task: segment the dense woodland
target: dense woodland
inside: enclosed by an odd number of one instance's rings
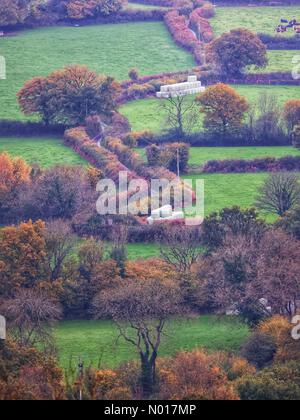
[[[0,147],[3,136],[7,145],[0,152],[0,312],[7,320],[7,339],[0,341],[0,400],[300,400],[300,347],[298,318],[300,301],[300,119],[299,80],[287,72],[263,73],[269,62],[269,41],[278,42],[278,35],[269,36],[267,43],[260,34],[243,27],[231,28],[221,36],[215,36],[213,22],[218,16],[212,3],[199,0],[145,0],[135,9],[118,0],[0,0],[0,26],[4,31],[3,41],[11,30],[22,34],[23,28],[70,24],[75,26],[108,18],[117,27],[120,22],[157,20],[164,23],[171,41],[193,57],[195,68],[142,76],[136,67],[128,68],[127,80],[118,80],[110,74],[103,74],[82,63],[66,65],[25,80],[14,99],[23,119],[0,120]],[[203,224],[188,227],[184,220],[148,224],[142,210],[136,215],[100,215],[95,207],[99,196],[98,182],[106,178],[116,182],[125,170],[130,182],[142,179],[147,189],[154,178],[176,181],[179,174],[184,179],[219,175],[225,177],[236,175],[263,176],[247,206],[238,201],[206,212]],[[75,321],[100,326],[96,336],[102,339],[103,325],[111,325],[115,341],[128,349],[131,356],[119,364],[91,363],[74,362],[71,352],[68,368],[61,363],[58,330],[61,324]],[[162,100],[156,112],[164,116],[164,123],[157,132],[146,129],[137,132],[121,110],[125,105],[153,101],[161,86],[184,82],[192,72],[206,85],[205,92],[192,96],[175,96]],[[184,341],[189,344],[192,332],[188,322],[199,318],[199,335],[203,316],[217,323],[228,322],[240,337],[236,345],[216,347],[176,344],[177,331],[169,327],[173,321],[184,322]],[[51,164],[51,152],[46,165],[39,165],[25,148],[26,138],[60,135],[61,161]],[[279,100],[272,92],[272,84],[252,101],[240,93],[237,84],[247,86],[252,76],[260,87],[268,80],[277,85],[294,87],[293,96]],[[154,246],[155,255],[130,258],[128,251],[131,245],[140,250],[145,246]],[[200,156],[208,147],[211,158],[190,164],[196,146]],[[76,165],[62,160],[65,148],[76,159]],[[20,147],[16,153],[9,152],[15,136]],[[172,337],[170,353],[164,354],[164,343]],[[216,2],[238,7],[247,2]],[[298,42],[298,34],[293,34],[293,42]],[[216,158],[217,148],[224,158]],[[233,189],[240,190],[239,180]],[[269,149],[262,155],[263,146]]]

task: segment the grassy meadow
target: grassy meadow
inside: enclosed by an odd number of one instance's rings
[[[29,164],[35,164],[45,168],[52,167],[58,165],[87,165],[87,162],[77,154],[70,148],[64,145],[62,139],[56,138],[28,138],[12,137],[4,138],[0,137],[0,153],[5,152],[14,157],[21,157]]]
[[[256,200],[259,188],[263,185],[269,174],[265,173],[241,173],[237,174],[207,174],[189,175],[183,176],[184,179],[195,180],[200,179],[205,181],[205,215],[208,215],[214,212],[219,211],[226,207],[231,207],[237,205],[243,208],[248,208],[253,206]],[[274,217],[266,215],[267,220],[274,220]]]
[[[281,18],[290,20],[294,17],[300,19],[300,11],[299,6],[273,7],[251,7],[247,6],[241,7],[233,6],[235,7],[217,7],[215,17],[211,21],[215,35],[218,36],[233,29],[242,28],[248,29],[255,33],[265,33],[271,35],[275,35],[274,29],[280,22]],[[294,31],[291,28],[288,33],[281,35],[284,37],[294,35]]]
[[[82,356],[87,367],[91,362],[94,366],[108,367],[112,368],[131,360],[137,359],[138,355],[135,351],[133,347],[121,339],[117,342],[118,333],[116,327],[109,321],[66,321],[59,324],[56,331],[56,339],[60,364],[63,368],[68,368],[71,362],[72,366],[76,366],[79,356]],[[210,316],[202,316],[189,319],[175,320],[169,321],[165,335],[163,338],[160,356],[170,356],[180,350],[190,350],[199,347],[205,348],[209,350],[220,350],[237,351],[248,336],[249,332],[248,327],[244,324],[240,323],[237,318]]]
[[[26,81],[36,76],[44,76],[56,69],[73,64],[79,64],[86,65],[97,72],[113,76],[119,80],[128,79],[128,70],[134,67],[138,69],[141,75],[154,74],[168,71],[185,70],[194,66],[193,57],[186,51],[176,46],[163,22],[142,22],[136,23],[113,25],[103,25],[79,27],[54,27],[18,32],[16,36],[0,39],[0,54],[6,58],[7,70],[7,80],[0,80],[0,119],[24,120],[25,118],[20,111],[16,99],[16,94]]]

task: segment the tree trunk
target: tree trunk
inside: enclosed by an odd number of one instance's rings
[[[156,361],[157,355],[153,354],[150,360],[148,355],[141,354],[141,381],[142,387],[143,397],[148,398],[153,394],[155,388],[156,380]]]

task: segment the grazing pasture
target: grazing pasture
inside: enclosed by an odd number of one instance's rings
[[[189,175],[183,176],[183,179],[195,180],[200,179],[205,181],[205,215],[208,215],[214,212],[216,212],[226,207],[231,207],[236,205],[242,208],[247,208],[253,206],[257,196],[258,190],[263,184],[269,175],[265,173],[248,173],[242,174],[207,174]],[[274,219],[271,215],[270,219]]]
[[[118,333],[116,327],[109,321],[66,321],[59,324],[56,330],[56,339],[58,350],[60,365],[65,368],[68,368],[71,361],[72,366],[76,366],[79,356],[83,356],[86,366],[91,363],[95,366],[99,365],[103,367],[115,367],[125,362],[138,358],[138,355],[128,343],[121,339],[117,342]],[[163,339],[160,355],[161,357],[172,355],[180,350],[191,350],[198,347],[202,347],[211,350],[220,350],[237,351],[248,336],[249,331],[247,326],[239,322],[238,318],[227,318],[215,316],[202,316],[187,320],[186,319],[169,321],[166,329],[166,333]]]
[[[204,147],[192,147],[190,150],[190,157],[189,164],[192,166],[202,166],[206,162],[212,160],[244,159],[249,160],[259,158],[264,158],[268,157],[279,158],[287,156],[300,156],[300,150],[290,146],[291,147],[285,147],[218,147],[214,148]]]
[[[62,140],[58,138],[20,138],[18,137],[0,138],[0,152],[6,152],[11,156],[23,158],[28,164],[33,164],[38,165],[44,168],[52,167],[58,165],[87,165],[87,162],[68,147],[64,145]]]
[[[292,61],[294,57],[298,55],[298,52],[294,50],[268,50],[268,61],[269,59],[268,65],[264,68],[258,68],[249,67],[249,73],[269,73],[284,72],[291,73],[295,65]]]
[[[215,17],[211,21],[213,28],[214,34],[218,36],[233,29],[240,28],[245,28],[250,30],[255,33],[263,33],[271,35],[275,35],[274,29],[280,22],[280,18],[290,20],[295,17],[300,20],[300,11],[299,6],[289,7],[246,7],[248,6],[241,7],[235,6],[233,7],[217,7]],[[294,36],[294,32],[291,28],[288,32],[282,35],[283,37]]]
[[[185,70],[194,66],[194,61],[192,55],[175,45],[168,31],[162,22],[142,22],[114,25],[102,25],[79,27],[54,27],[18,32],[17,36],[0,39],[0,55],[6,57],[7,67],[7,80],[0,80],[0,119],[24,120],[25,118],[20,111],[16,99],[16,94],[26,81],[36,76],[44,76],[56,69],[73,64],[80,64],[89,66],[93,70],[123,80],[128,78],[128,70],[134,67],[138,69],[141,75],[152,74],[169,71]]]
[[[135,131],[150,130],[156,132],[162,131],[165,125],[166,116],[160,106],[160,100],[153,98],[152,98],[130,102],[121,107],[120,110],[129,120],[133,130]],[[289,99],[298,99],[300,96],[300,86],[281,86],[249,85],[235,85],[234,87],[240,94],[244,96],[252,103],[257,103],[260,95],[265,92],[275,96],[279,103],[282,105]],[[195,99],[191,95],[190,100]]]

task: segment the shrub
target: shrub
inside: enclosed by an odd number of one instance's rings
[[[152,144],[154,140],[154,134],[150,131],[142,131],[140,132],[132,132],[127,135],[124,139],[124,144],[130,147],[132,147],[132,145],[134,145],[133,147],[139,146]]]
[[[136,69],[131,69],[128,74],[129,78],[133,81],[137,81],[139,78],[138,70]]]
[[[181,171],[185,171],[188,167],[189,155],[189,145],[185,143],[181,143],[172,143],[164,145],[159,147],[154,144],[146,148],[147,157],[149,166],[155,167],[162,166],[174,172],[177,172],[177,160],[179,155],[179,167]]]
[[[259,332],[253,334],[244,345],[241,352],[241,355],[257,368],[260,369],[265,367],[269,365],[273,362],[277,349],[276,343],[273,337],[270,336],[270,335]]]
[[[151,94],[155,93],[155,89],[154,86],[148,83],[142,84],[138,84],[136,83],[132,85],[126,90],[126,93],[127,101],[133,100],[142,99]]]
[[[284,365],[276,365],[260,372],[256,375],[247,376],[237,381],[236,387],[242,400],[280,400],[278,401],[287,400],[300,400],[300,367],[299,363],[292,362]]]

